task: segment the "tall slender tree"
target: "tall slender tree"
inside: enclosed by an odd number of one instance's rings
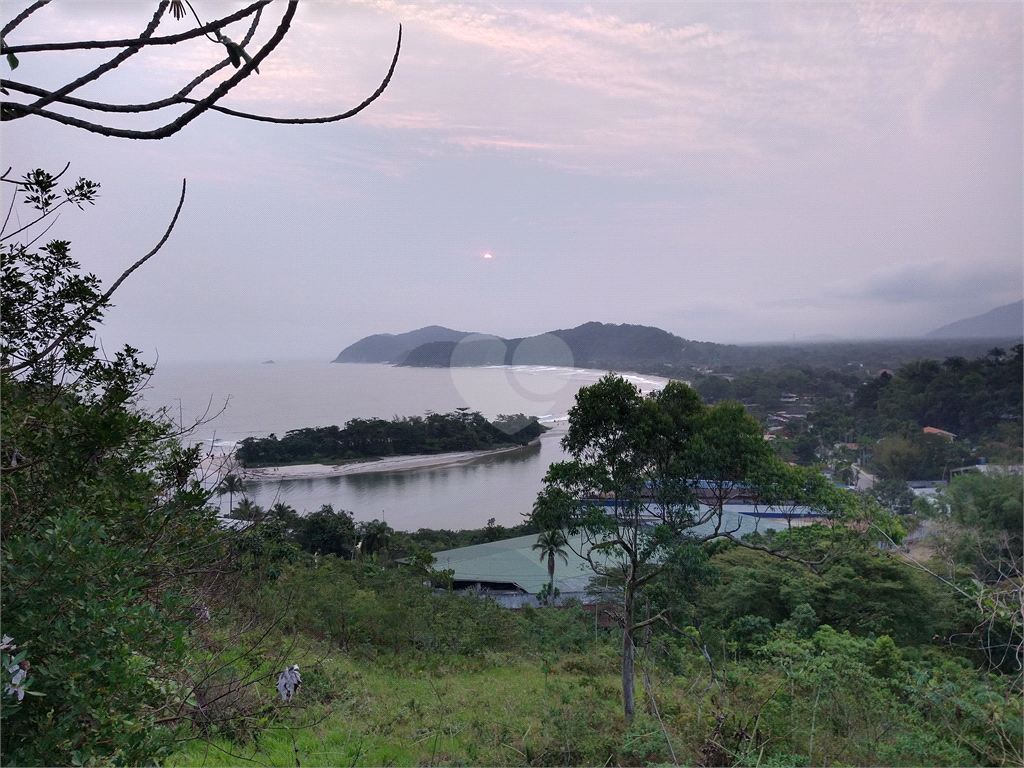
[[[569,546],[589,563],[596,575],[612,577],[622,585],[621,623],[623,627],[622,664],[623,711],[628,720],[634,716],[634,636],[637,631],[667,618],[665,610],[638,621],[633,612],[639,591],[681,560],[692,545],[722,537],[739,543],[739,526],[725,515],[725,505],[739,496],[749,500],[778,496],[780,483],[790,469],[776,458],[757,423],[738,404],[727,402],[708,408],[686,383],[672,381],[662,390],[645,397],[633,384],[611,373],[592,386],[581,388],[569,416],[569,431],[561,443],[573,459],[551,465],[534,508],[533,521],[544,530],[565,529]],[[838,495],[831,495],[819,505],[838,503]]]
[[[217,488],[218,495],[229,494],[229,507],[228,514],[232,513],[234,508],[233,501],[233,495],[244,493],[244,484],[241,479],[237,475],[230,473],[223,478]]]
[[[555,558],[560,557],[565,565],[568,565],[568,559],[565,547],[567,542],[564,534],[559,528],[539,533],[536,543],[531,547],[535,551],[540,551],[539,559],[543,562],[546,557],[549,580],[549,599],[554,601],[554,576],[556,564]]]

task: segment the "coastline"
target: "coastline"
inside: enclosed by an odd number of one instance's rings
[[[259,482],[306,479],[318,479],[367,474],[412,472],[420,470],[444,468],[470,464],[478,460],[525,449],[535,445],[536,441],[526,446],[514,446],[489,450],[395,456],[378,458],[338,465],[310,464],[240,469],[237,473],[245,482]]]

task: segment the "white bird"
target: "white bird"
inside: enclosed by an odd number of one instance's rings
[[[282,672],[278,678],[276,686],[277,691],[282,696],[282,701],[286,702],[290,700],[298,690],[301,685],[301,677],[299,671],[299,666],[296,664]]]

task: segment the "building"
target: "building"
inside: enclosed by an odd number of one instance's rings
[[[924,427],[923,430],[924,434],[937,435],[945,438],[951,442],[956,439],[956,434],[934,427]]]
[[[537,534],[524,536],[433,553],[436,560],[435,570],[453,570],[453,588],[458,591],[473,591],[486,595],[505,607],[516,608],[527,604],[535,606],[539,604],[536,596],[549,582],[546,557],[541,560],[539,551],[532,548],[537,541]],[[561,593],[558,602],[574,599],[584,603],[593,602],[594,598],[585,591],[595,575],[588,562],[574,553],[571,546],[565,546],[568,564],[556,556],[555,587]],[[574,548],[580,550],[579,536]]]

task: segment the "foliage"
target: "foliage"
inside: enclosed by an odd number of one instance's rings
[[[894,479],[883,479],[875,482],[868,493],[883,506],[897,514],[910,514],[913,510],[915,496],[905,481]]]
[[[290,566],[275,584],[274,590],[288,616],[291,628],[329,641],[335,647],[351,653],[363,653],[372,658],[384,653],[426,656],[456,654],[470,656],[510,648],[518,636],[513,615],[490,600],[444,592],[437,594],[414,572],[379,567],[371,563],[345,560],[328,556]]]
[[[951,469],[966,464],[971,450],[985,457],[1003,456],[1019,463],[1022,443],[1022,383],[1024,364],[1024,348],[1019,343],[1008,355],[996,348],[972,361],[958,354],[947,356],[942,363],[932,359],[909,360],[901,365],[892,376],[886,371],[860,384],[852,393],[852,400],[821,402],[808,417],[809,427],[826,445],[849,442],[869,443],[884,438],[874,449],[874,464],[885,476],[897,479],[939,479]],[[956,434],[956,442],[921,432],[926,427],[934,427]]]
[[[329,554],[348,559],[353,557],[357,541],[356,528],[351,513],[341,510],[336,512],[331,504],[321,506],[319,510],[298,521],[295,537],[302,549],[313,554]]]
[[[737,403],[727,402],[706,408],[695,391],[679,381],[645,398],[634,385],[611,373],[593,386],[581,388],[569,416],[569,430],[562,444],[574,460],[551,465],[534,508],[533,521],[546,528],[565,528],[571,537],[581,536],[580,555],[588,560],[598,576],[615,574],[622,588],[621,621],[624,627],[622,654],[623,705],[627,718],[633,717],[633,663],[634,631],[668,617],[668,605],[653,617],[636,621],[634,603],[641,589],[673,570],[671,563],[686,560],[693,542],[732,536],[722,520],[724,506],[739,495],[776,502],[805,490],[808,503],[830,506],[835,492],[829,484],[812,483],[808,476],[797,476],[777,460],[762,435],[761,427]],[[701,525],[709,526],[710,532],[694,532]]]
[[[973,472],[956,476],[938,497],[939,517],[931,542],[942,565],[938,567],[942,575],[930,570],[964,602],[959,630],[955,635],[958,643],[975,649],[986,664],[1013,674],[1019,679],[1024,661],[1024,543],[1020,523],[1024,498],[1024,488],[1019,477],[995,472],[987,474]]]
[[[970,454],[964,446],[953,442],[942,436],[924,433],[914,426],[909,426],[895,434],[889,435],[875,444],[871,465],[883,478],[896,481],[921,480],[939,480],[948,477],[950,470],[969,462]]]
[[[793,621],[793,629],[806,630],[810,614],[819,622],[862,636],[888,634],[901,644],[927,643],[934,635],[947,633],[952,628],[944,614],[949,608],[940,591],[924,576],[892,560],[872,547],[844,548],[815,572],[797,563],[784,561],[762,552],[735,547],[714,555],[709,562],[718,574],[718,583],[706,589],[699,603],[702,617],[711,626],[725,627],[745,617],[758,615],[777,627]],[[771,547],[782,547],[784,542],[775,540]],[[817,536],[823,538],[829,534],[822,530]],[[810,529],[798,529],[801,534]]]
[[[384,522],[374,519],[373,521],[360,523],[358,527],[359,549],[361,555],[369,558],[381,551],[388,552],[394,535],[394,530]]]
[[[547,430],[534,419],[519,415],[499,417],[494,423],[489,422],[479,413],[460,409],[447,414],[428,413],[425,417],[396,418],[390,421],[378,418],[349,420],[342,429],[337,426],[291,430],[279,439],[273,434],[265,438],[244,438],[236,451],[236,458],[246,466],[252,467],[292,463],[327,463],[385,456],[478,450],[527,444]]]
[[[40,695],[3,709],[3,759],[10,764],[143,763],[168,753],[173,733],[156,725],[175,698],[197,614],[209,591],[208,573],[222,557],[215,516],[194,473],[199,451],[181,446],[171,423],[138,409],[135,401],[150,371],[128,346],[107,360],[89,341],[108,303],[94,275],[82,275],[66,241],[52,240],[35,252],[27,244],[6,245],[2,252],[2,419],[4,426],[2,474],[2,590],[5,632],[16,638],[32,664],[32,690]],[[97,186],[82,180],[60,194],[54,176],[35,170],[17,186],[42,219],[66,203],[92,202]]]

